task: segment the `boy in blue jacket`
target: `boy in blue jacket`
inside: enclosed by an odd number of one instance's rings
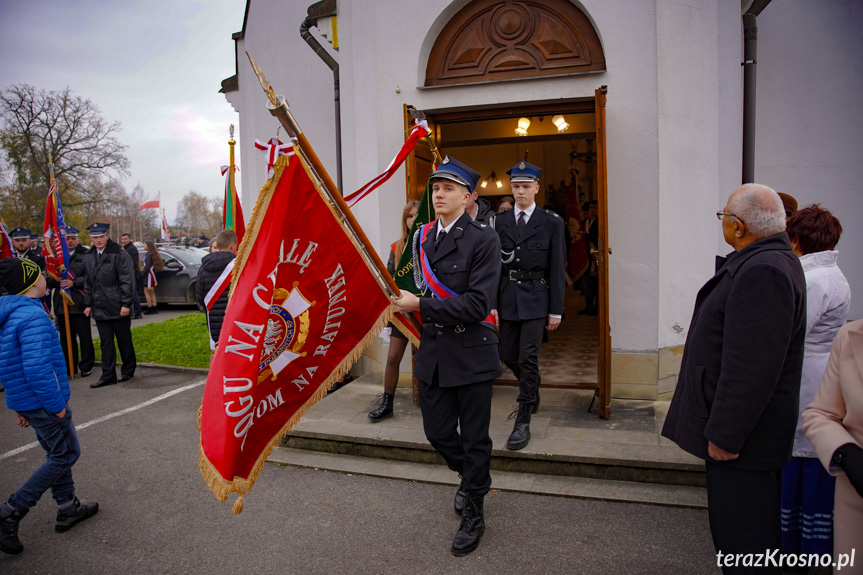
[[[24,549],[18,537],[19,522],[37,502],[44,492],[50,488],[58,507],[55,530],[59,532],[67,531],[77,523],[94,515],[98,510],[97,502],[83,504],[76,498],[71,469],[80,454],[80,447],[68,401],[70,393],[64,357],[56,330],[38,299],[46,294],[46,282],[38,265],[29,260],[8,257],[0,260],[0,283],[9,295],[0,297],[0,377],[6,388],[5,396],[7,406],[16,412],[19,427],[32,427],[47,456],[46,462],[0,507],[0,551],[11,554],[20,554]]]

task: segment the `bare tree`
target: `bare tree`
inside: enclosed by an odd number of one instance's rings
[[[217,199],[210,198],[194,191],[189,191],[181,200],[178,205],[177,225],[188,235],[205,233],[211,235],[217,232],[221,227],[222,218],[221,213],[221,205]]]
[[[129,162],[125,154],[127,147],[118,141],[119,123],[108,123],[101,115],[95,104],[74,94],[68,87],[61,91],[46,91],[27,84],[16,84],[0,91],[0,146],[2,153],[4,180],[0,185],[0,198],[6,215],[23,224],[32,225],[41,219],[50,178],[48,164],[49,151],[53,160],[55,177],[62,193],[64,207],[75,213],[86,213],[114,206],[124,198],[96,192],[113,191],[105,182],[119,183],[120,178],[129,174]]]

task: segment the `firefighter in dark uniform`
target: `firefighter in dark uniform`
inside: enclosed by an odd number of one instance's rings
[[[18,258],[29,259],[38,265],[44,274],[45,270],[45,259],[36,251],[31,249],[30,230],[20,227],[15,227],[9,234],[13,249],[13,256]]]
[[[53,288],[53,307],[56,318],[56,323],[62,348],[68,364],[69,351],[67,347],[66,326],[62,297],[63,292],[61,288],[67,288],[71,294],[72,303],[67,303],[72,349],[73,369],[83,377],[89,376],[94,366],[95,358],[90,319],[84,315],[84,297],[85,281],[84,258],[89,249],[79,244],[79,231],[72,227],[66,227],[66,238],[69,251],[69,279],[58,281],[48,277],[48,287]],[[78,347],[80,341],[80,358]]]
[[[432,199],[438,219],[417,231],[409,248],[415,251],[414,266],[424,297],[418,298],[405,290],[395,303],[397,310],[405,312],[419,310],[424,324],[414,374],[419,381],[419,394],[425,435],[451,469],[463,477],[453,505],[462,520],[451,549],[454,555],[463,556],[476,549],[484,529],[483,500],[491,485],[489,470],[492,445],[489,429],[493,380],[501,374],[498,352],[499,337],[490,314],[500,276],[500,246],[497,236],[487,224],[473,220],[464,209],[481,175],[448,155],[431,177]]]
[[[500,324],[501,358],[519,380],[518,408],[510,415],[516,419],[513,431],[507,442],[507,449],[518,450],[523,448],[529,443],[531,414],[538,410],[540,378],[538,360],[544,330],[553,331],[560,323],[564,307],[566,246],[563,220],[554,211],[541,209],[534,202],[539,189],[540,167],[523,161],[508,171],[516,204],[514,208],[496,216],[494,226],[500,239],[503,267],[500,280],[497,308]]]
[[[95,319],[100,338],[102,357],[102,375],[98,381],[89,385],[92,389],[130,380],[134,375],[137,363],[131,333],[131,313],[136,274],[130,256],[120,245],[109,238],[110,225],[105,223],[93,223],[88,229],[93,246],[84,257],[85,271],[84,314]],[[115,336],[123,364],[119,381],[115,370],[116,356],[114,344]]]

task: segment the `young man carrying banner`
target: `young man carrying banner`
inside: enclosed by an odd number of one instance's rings
[[[489,435],[492,383],[501,373],[498,351],[499,337],[489,314],[493,306],[501,269],[499,257],[500,244],[497,234],[486,224],[474,221],[465,211],[468,200],[480,177],[479,173],[458,161],[447,156],[431,177],[434,209],[439,219],[424,225],[415,235],[414,242],[418,242],[418,260],[413,263],[422,269],[423,293],[431,292],[431,297],[418,297],[405,290],[394,304],[402,313],[419,310],[424,325],[415,368],[426,437],[452,469],[463,477],[455,499],[455,509],[463,519],[450,549],[455,556],[464,556],[476,549],[484,529],[483,500],[491,485],[489,470],[492,441]]]

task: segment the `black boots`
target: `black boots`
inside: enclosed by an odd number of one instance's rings
[[[62,511],[58,510],[55,526],[55,531],[60,532],[64,532],[69,530],[76,524],[95,515],[98,511],[98,502],[82,504],[76,497],[72,506],[67,509]]]
[[[368,417],[374,424],[382,420],[393,416],[394,394],[384,393],[379,406],[368,414]]]
[[[459,557],[467,555],[476,549],[479,543],[484,530],[483,500],[485,496],[473,494],[469,492],[465,492],[464,508],[460,527],[453,541],[451,551],[453,555]]]
[[[456,493],[454,500],[454,509],[456,514],[461,516],[464,510],[466,502],[467,495],[462,486],[460,485]]]
[[[18,529],[20,520],[26,515],[28,511],[21,512],[13,510],[7,505],[3,504],[0,508],[0,551],[9,554],[20,554],[23,550],[23,546],[18,537]]]
[[[519,404],[518,409],[511,414],[508,419],[512,419],[515,415],[516,422],[507,443],[507,448],[511,450],[519,450],[527,446],[531,436],[529,426],[531,419],[531,414],[532,406],[525,404]]]

